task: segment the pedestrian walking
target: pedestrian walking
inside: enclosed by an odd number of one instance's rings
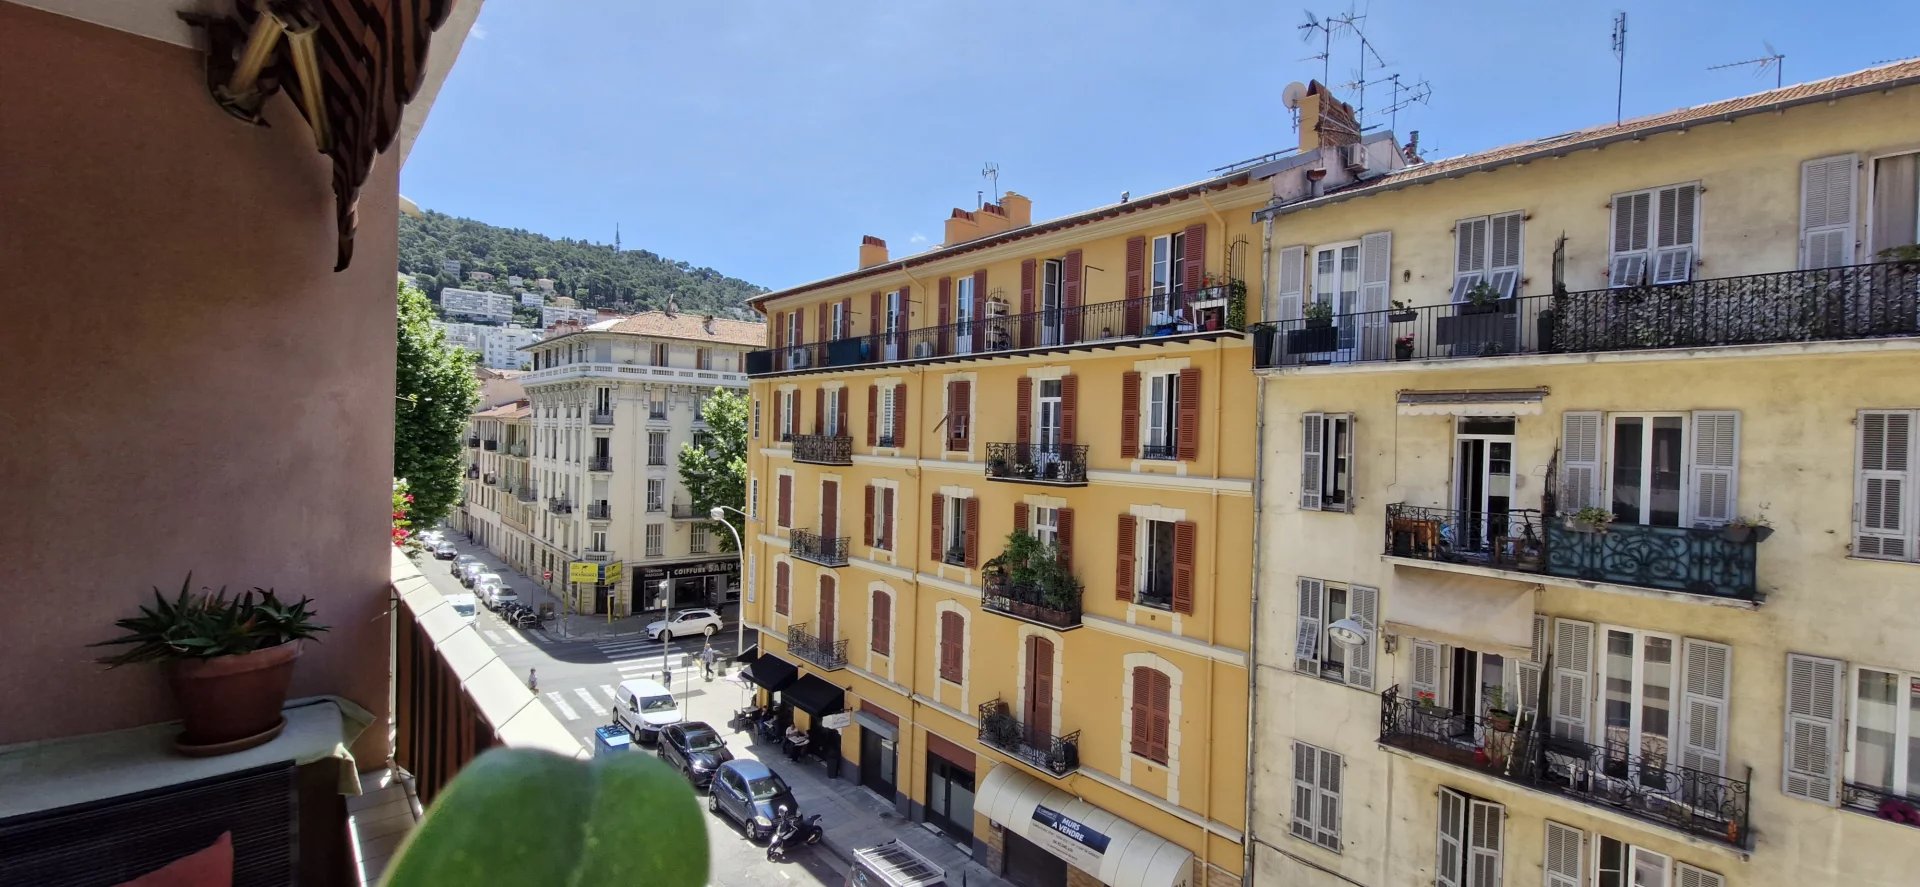
[[[704,677],[707,682],[711,682],[714,677],[717,654],[709,640],[704,645],[700,655],[704,666]]]
[[[530,667],[529,672],[528,684],[529,690],[537,692],[537,669]]]

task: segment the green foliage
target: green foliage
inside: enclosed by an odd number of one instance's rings
[[[685,780],[652,756],[633,753],[583,762],[541,750],[494,748],[474,759],[448,784],[404,842],[382,881],[386,887],[463,887],[482,884],[648,885],[652,887],[698,887],[709,882],[708,838],[695,795]]]
[[[722,388],[714,391],[701,406],[701,414],[708,430],[693,443],[683,444],[679,458],[678,469],[682,483],[689,492],[695,513],[704,514],[717,505],[744,510],[746,502],[746,459],[748,400],[745,394]],[[736,551],[733,536],[712,521],[705,524],[716,535],[722,552]],[[726,512],[726,523],[744,535],[746,529],[738,512]]]
[[[128,664],[171,659],[200,659],[251,652],[310,637],[329,629],[314,622],[308,596],[290,605],[279,600],[272,589],[255,588],[231,600],[224,587],[218,592],[191,593],[189,573],[176,599],[168,600],[154,587],[155,606],[141,606],[139,616],[116,620],[115,625],[127,634],[89,646],[132,646],[129,650],[97,659],[110,668]]]
[[[574,297],[584,307],[605,307],[628,312],[663,308],[670,296],[680,310],[751,319],[743,301],[766,290],[751,283],[642,250],[616,251],[609,245],[569,239],[555,239],[521,229],[510,229],[430,211],[417,218],[402,214],[399,226],[399,271],[411,275],[436,302],[441,287],[454,286],[508,293],[508,275],[526,277],[526,289],[533,290],[532,280],[543,277],[555,280],[555,295]],[[496,276],[492,282],[464,282],[469,271],[488,271]],[[461,262],[460,277],[442,272],[443,258]]]
[[[1333,313],[1333,307],[1330,302],[1316,301],[1307,304],[1303,310],[1303,315],[1305,319],[1313,321],[1324,321],[1331,320]]]
[[[461,439],[478,396],[478,383],[472,371],[474,359],[470,352],[447,346],[443,333],[432,328],[433,311],[424,294],[404,281],[398,286],[398,300],[394,478],[404,482],[413,499],[409,516],[412,526],[430,526],[440,521],[457,501],[462,487]]]
[[[1882,261],[1901,262],[1920,262],[1920,243],[1902,246],[1890,247],[1879,252],[1878,256]]]
[[[1008,535],[1002,553],[987,564],[988,570],[1002,572],[1012,585],[1040,589],[1047,606],[1068,611],[1079,605],[1083,586],[1060,557],[1057,548],[1022,530],[1015,530]]]
[[[1488,281],[1483,280],[1477,283],[1468,291],[1467,296],[1472,305],[1483,307],[1494,304],[1500,298],[1498,290]]]

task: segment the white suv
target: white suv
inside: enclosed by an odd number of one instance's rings
[[[657,641],[664,641],[671,637],[675,638],[683,636],[702,634],[711,637],[723,628],[723,619],[712,609],[689,609],[676,614],[671,621],[654,621],[647,626],[646,634]]]

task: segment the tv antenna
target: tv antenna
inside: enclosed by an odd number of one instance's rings
[[[1627,13],[1622,11],[1615,15],[1612,36],[1612,51],[1617,60],[1616,109],[1616,126],[1623,121],[1624,62],[1627,43]]]
[[[1763,40],[1763,45],[1768,55],[1757,58],[1711,66],[1706,70],[1717,70],[1747,66],[1755,66],[1755,76],[1763,76],[1770,68],[1776,74],[1776,90],[1783,85],[1784,54],[1777,51],[1770,42]]]
[[[1366,18],[1366,14],[1355,14],[1350,10],[1347,14],[1329,18],[1337,30],[1353,32],[1359,44],[1359,63],[1354,72],[1352,80],[1341,87],[1356,94],[1355,107],[1355,118],[1357,123],[1364,120],[1366,105],[1367,70],[1370,62],[1375,69],[1387,68],[1387,63],[1364,33],[1363,24]]]
[[[1390,117],[1389,129],[1397,132],[1397,112],[1415,104],[1426,105],[1429,100],[1432,92],[1429,82],[1422,79],[1409,86],[1402,84],[1400,74],[1394,73],[1383,79],[1390,85],[1392,98],[1388,107],[1385,111]]]
[[[1296,28],[1300,31],[1302,42],[1310,41],[1316,31],[1322,36],[1323,48],[1321,53],[1310,56],[1303,60],[1320,60],[1323,64],[1323,75],[1320,82],[1327,83],[1330,79],[1330,49],[1333,26],[1328,22],[1324,22],[1311,12],[1302,10],[1307,20]]]
[[[1000,196],[997,186],[997,178],[999,174],[999,168],[996,162],[988,161],[983,166],[981,175],[989,181],[989,192],[995,194],[994,202],[999,202]]]

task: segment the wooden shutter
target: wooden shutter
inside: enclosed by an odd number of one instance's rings
[[[1277,322],[1295,321],[1302,317],[1305,292],[1305,247],[1300,244],[1277,249],[1274,260],[1274,276],[1273,315],[1265,320]],[[1276,336],[1276,351],[1282,348],[1282,337]]]
[[[965,380],[949,381],[948,394],[947,451],[970,451],[970,382]]]
[[[936,354],[944,356],[953,353],[953,331],[951,325],[953,321],[953,293],[952,278],[942,276],[937,282],[937,318],[938,328],[936,348]]]
[[[1319,671],[1324,593],[1324,583],[1317,579],[1302,577],[1298,579],[1298,628],[1296,638],[1296,671],[1317,675]]]
[[[866,444],[870,447],[876,446],[878,441],[878,409],[880,393],[877,385],[870,385],[868,391],[869,392],[866,428]]]
[[[883,332],[884,309],[883,292],[873,290],[870,294],[869,303],[869,336],[876,336]]]
[[[816,392],[813,431],[814,435],[825,435],[825,418],[827,414],[826,405],[826,388],[817,388]]]
[[[837,415],[836,426],[836,436],[851,437],[850,426],[848,420],[848,402],[850,391],[844,387],[837,390],[834,400]]]
[[[849,296],[843,298],[840,304],[842,321],[839,338],[852,338],[856,335],[853,330],[853,298]]]
[[[1116,577],[1115,581],[1116,599],[1123,602],[1131,603],[1134,599],[1135,573],[1136,518],[1130,514],[1120,514],[1118,518],[1118,525],[1116,543]]]
[[[1016,347],[1029,347],[1037,342],[1035,331],[1035,299],[1038,271],[1038,262],[1034,259],[1025,259],[1021,266],[1020,291],[1018,310],[1020,317]]]
[[[1328,750],[1318,749],[1317,784],[1316,843],[1328,849],[1338,852],[1341,846],[1339,837],[1341,798],[1341,782],[1343,778],[1342,761],[1340,756]]]
[[[1357,506],[1357,488],[1353,478],[1356,462],[1353,456],[1356,435],[1354,415],[1350,413],[1329,414],[1329,426],[1336,431],[1332,438],[1338,451],[1328,456],[1334,460],[1336,486],[1342,495],[1341,501],[1328,510],[1353,513]]]
[[[1310,841],[1315,840],[1316,834],[1317,792],[1318,778],[1316,773],[1320,750],[1295,740],[1292,744],[1293,758],[1293,784],[1294,794],[1292,807],[1291,832],[1294,836]]]
[[[939,493],[934,493],[931,498],[932,507],[930,520],[932,559],[936,561],[944,561],[946,552],[945,545],[945,537],[946,497]]]
[[[1676,862],[1675,883],[1676,887],[1725,887],[1725,881],[1722,875],[1681,862]]]
[[[1025,533],[1029,531],[1029,516],[1030,506],[1024,502],[1015,502],[1012,507],[1013,521],[1013,527],[1016,532]]]
[[[864,489],[864,528],[863,541],[865,545],[870,547],[874,545],[875,535],[875,510],[876,488],[868,484]]]
[[[1552,734],[1557,737],[1586,741],[1589,737],[1590,686],[1593,668],[1592,648],[1594,628],[1592,623],[1557,618],[1554,622],[1554,683],[1552,695]]]
[[[1470,800],[1468,806],[1468,853],[1466,883],[1470,885],[1501,885],[1501,880],[1504,815],[1504,809],[1501,805],[1478,800]]]
[[[1201,371],[1195,367],[1179,370],[1178,379],[1177,429],[1177,458],[1184,461],[1192,461],[1198,459],[1198,440],[1200,389],[1199,379]]]
[[[876,590],[871,593],[870,608],[870,631],[871,639],[870,648],[873,652],[883,655],[890,655],[891,625],[891,597],[883,591]]]
[[[1359,320],[1359,349],[1363,359],[1383,359],[1390,354],[1391,340],[1388,313],[1390,306],[1391,246],[1392,232],[1373,232],[1362,236],[1361,243],[1361,266],[1358,309],[1362,314]]]
[[[1696,525],[1723,526],[1739,515],[1737,503],[1740,415],[1737,411],[1694,411],[1691,416],[1694,450],[1692,462],[1693,516]]]
[[[1206,243],[1206,227],[1203,222],[1189,226],[1185,231],[1183,240],[1184,264],[1184,288],[1190,295],[1203,287],[1205,277]]]
[[[1027,698],[1023,713],[1027,726],[1029,744],[1045,749],[1050,743],[1053,728],[1054,658],[1054,645],[1050,639],[1037,635],[1028,636],[1026,653],[1027,657]]]
[[[882,543],[881,547],[889,551],[894,551],[895,529],[895,492],[893,488],[889,487],[882,490],[881,524],[876,533],[881,537]]]
[[[1318,510],[1322,508],[1323,496],[1325,445],[1325,417],[1323,413],[1311,412],[1303,415],[1303,435],[1301,473],[1300,508],[1304,510]]]
[[[1858,159],[1856,155],[1848,154],[1806,161],[1801,166],[1801,186],[1800,267],[1804,269],[1830,268],[1852,264],[1855,243],[1856,173]]]
[[[1412,640],[1411,647],[1410,689],[1413,695],[1412,701],[1417,704],[1423,699],[1439,702],[1441,646],[1430,641]]]
[[[970,497],[965,500],[964,510],[965,524],[964,528],[965,532],[964,548],[965,554],[965,566],[970,569],[977,567],[979,562],[978,554],[980,534],[979,519],[979,498]]]
[[[784,474],[779,476],[777,489],[778,501],[777,513],[779,526],[783,528],[791,528],[792,524],[791,514],[792,502],[792,484],[793,476]]]
[[[964,619],[958,612],[948,611],[941,613],[939,646],[940,652],[940,674],[941,678],[952,683],[963,683],[963,649]]]
[[[1459,220],[1455,223],[1455,274],[1450,300],[1455,303],[1468,302],[1468,294],[1476,285],[1486,279],[1488,228],[1489,224],[1486,216]]]
[[[818,610],[817,635],[822,641],[830,643],[837,640],[837,602],[836,597],[837,585],[833,575],[820,575],[817,597]]]
[[[1584,870],[1582,856],[1584,836],[1581,830],[1551,821],[1545,821],[1545,845],[1543,859],[1544,887],[1581,887]]]
[[[892,438],[894,447],[907,447],[906,430],[907,426],[906,415],[907,406],[906,401],[906,385],[902,383],[895,386],[894,391]]]
[[[1613,218],[1609,268],[1609,286],[1615,288],[1637,286],[1647,279],[1651,226],[1652,192],[1638,192],[1631,194],[1617,195],[1612,199]]]
[[[1083,259],[1081,250],[1071,250],[1065,256],[1062,278],[1064,317],[1063,344],[1074,344],[1081,340],[1082,320],[1079,309],[1082,302]]]
[[[1563,514],[1571,514],[1587,507],[1598,506],[1602,501],[1601,455],[1602,451],[1602,413],[1595,411],[1569,411],[1564,413],[1560,457],[1560,499],[1557,509]]]
[[[1153,690],[1152,675],[1156,673],[1153,669],[1137,665],[1132,672],[1132,689],[1130,751],[1137,756],[1152,758],[1152,713],[1151,698]]]
[[[976,271],[973,277],[974,284],[972,293],[973,301],[972,311],[974,319],[971,325],[971,348],[974,353],[984,350],[985,332],[987,324],[984,319],[987,313],[986,307],[989,302],[986,270]]]
[[[773,326],[772,333],[773,343],[776,350],[785,346],[786,312],[773,312],[769,318]]]
[[[1062,445],[1070,447],[1077,443],[1077,416],[1078,382],[1077,375],[1067,375],[1060,378],[1060,428],[1059,439]]]
[[[1141,374],[1136,371],[1127,371],[1122,374],[1122,403],[1120,409],[1121,430],[1120,441],[1121,456],[1125,459],[1138,459],[1140,451],[1140,408]]]
[[[1715,775],[1724,775],[1728,748],[1727,719],[1730,694],[1731,647],[1724,644],[1683,637],[1684,677],[1680,728],[1681,744],[1680,763],[1686,767]]]
[[[1857,417],[1858,445],[1853,554],[1865,557],[1911,560],[1915,557],[1916,538],[1912,494],[1915,473],[1912,461],[1912,447],[1917,415],[1914,411],[1860,411]]]
[[[1124,282],[1125,291],[1123,295],[1124,333],[1128,336],[1140,336],[1144,330],[1144,305],[1146,293],[1145,273],[1146,241],[1143,236],[1135,236],[1126,241],[1125,255],[1126,264]]]
[[[1465,795],[1447,788],[1440,788],[1439,797],[1436,879],[1436,887],[1462,887],[1464,880],[1462,867],[1466,834],[1467,799]]]
[[[1376,638],[1379,632],[1378,607],[1379,589],[1372,587],[1352,584],[1349,589],[1350,611],[1353,617],[1367,625],[1366,640],[1362,645],[1349,652],[1347,657],[1345,681],[1348,685],[1365,690],[1372,690],[1375,659]]]
[[[1072,508],[1063,508],[1056,509],[1056,544],[1057,554],[1062,564],[1066,566],[1070,572],[1072,566],[1074,515]]]
[[[1830,805],[1838,802],[1845,664],[1837,660],[1789,653],[1787,657],[1787,695],[1782,790],[1785,794]]]
[[[825,303],[816,306],[817,324],[817,342],[825,342],[829,340],[829,324],[830,306]]]
[[[823,542],[833,546],[833,540],[838,537],[838,481],[822,480],[820,490],[820,506],[821,510],[820,533]]]
[[[1522,259],[1521,239],[1524,213],[1514,212],[1489,217],[1490,241],[1488,252],[1489,278],[1500,298],[1516,297]]]
[[[776,563],[775,611],[780,615],[785,616],[790,615],[790,564],[784,561]]]
[[[1695,259],[1695,233],[1698,202],[1698,185],[1686,184],[1659,189],[1656,246],[1653,262],[1654,268],[1651,282],[1658,284],[1690,281]]]
[[[772,398],[772,407],[771,411],[772,427],[770,434],[771,439],[785,441],[784,429],[785,431],[784,412],[786,397],[785,392],[774,392]]]
[[[1164,765],[1170,760],[1170,728],[1171,724],[1170,703],[1170,677],[1156,669],[1148,668],[1150,691],[1149,697],[1150,747],[1149,758]]]
[[[1031,458],[1026,449],[1031,439],[1033,382],[1030,377],[1022,376],[1016,382],[1016,440],[1020,448],[1014,460],[1023,462]]]
[[[1194,587],[1196,548],[1196,523],[1189,521],[1175,522],[1172,603],[1174,611],[1188,615],[1194,614]]]
[[[1515,687],[1520,702],[1515,711],[1521,715],[1533,715],[1537,718],[1540,707],[1540,693],[1542,686],[1544,664],[1547,660],[1549,624],[1548,617],[1536,614],[1532,621],[1532,642],[1530,660],[1517,663]]]

